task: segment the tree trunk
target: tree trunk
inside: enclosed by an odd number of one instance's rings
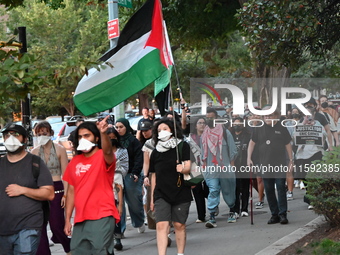
[[[257,96],[259,105],[261,108],[267,104],[273,104],[273,95],[272,91],[273,87],[278,87],[278,95],[280,95],[280,89],[286,85],[291,73],[291,69],[284,67],[280,68],[276,67],[269,67],[258,63],[256,67],[256,78],[258,78],[257,91]],[[278,96],[278,107],[281,103],[280,100],[280,96]]]
[[[140,116],[142,113],[142,109],[145,107],[149,108],[148,96],[149,95],[141,92],[138,93],[139,105],[139,112]]]

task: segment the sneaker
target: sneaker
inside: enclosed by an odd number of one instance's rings
[[[272,217],[270,219],[267,223],[268,224],[275,224],[280,222],[280,217],[277,215],[272,215]]]
[[[260,202],[255,203],[255,209],[262,209],[264,206],[264,202],[258,201]]]
[[[249,216],[248,212],[242,211],[241,213],[241,217],[248,217]]]
[[[287,194],[287,201],[293,200],[293,195],[292,191],[288,191]]]
[[[49,247],[50,247],[54,246],[54,242],[49,239]]]
[[[204,223],[206,221],[204,220],[197,219],[196,222],[197,223]]]
[[[138,228],[138,233],[144,233],[145,231],[145,225],[143,224],[142,226]]]
[[[314,206],[310,205],[308,206],[308,210],[313,210],[314,208]]]
[[[236,221],[236,213],[232,212],[230,212],[229,215],[227,222],[230,223],[235,223]]]
[[[279,216],[280,220],[280,224],[288,224],[288,220],[286,216],[286,214],[280,214]]]
[[[301,180],[300,185],[300,189],[305,189],[305,186],[303,182]]]
[[[238,219],[239,219],[240,215],[239,214],[235,212],[235,218]]]
[[[215,218],[215,213],[211,213],[210,215],[210,219],[206,222],[205,227],[208,228],[213,228],[217,227],[216,221]]]
[[[299,188],[300,186],[300,181],[296,180],[294,181],[295,185],[295,188]]]

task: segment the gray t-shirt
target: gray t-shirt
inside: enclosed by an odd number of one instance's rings
[[[9,162],[6,156],[0,159],[0,199],[1,203],[0,210],[0,235],[10,235],[15,234],[24,229],[41,229],[43,222],[43,217],[42,202],[40,201],[29,198],[23,195],[15,197],[9,197],[5,191],[6,187],[11,184],[17,184],[21,186],[32,188],[37,188],[41,186],[53,185],[53,181],[50,173],[44,162],[40,159],[40,172],[39,177],[35,180],[32,169],[32,154],[28,153],[22,160],[14,163]]]

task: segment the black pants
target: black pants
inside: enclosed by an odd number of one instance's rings
[[[205,182],[205,180],[197,185],[192,189],[194,197],[196,203],[196,207],[198,216],[198,219],[202,221],[205,221],[206,211],[206,206],[205,199],[207,196],[208,193],[209,195],[208,187]]]
[[[236,178],[236,191],[235,189],[236,197],[235,205],[233,209],[234,210],[229,210],[240,214],[241,211],[248,212],[249,194],[250,179],[248,178]]]

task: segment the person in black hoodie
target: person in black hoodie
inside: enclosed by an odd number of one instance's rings
[[[129,160],[129,169],[127,174],[124,179],[124,199],[127,203],[131,219],[132,226],[135,228],[138,228],[138,232],[142,234],[145,230],[144,221],[144,211],[143,207],[142,194],[143,174],[141,173],[143,166],[143,156],[141,143],[133,136],[131,127],[128,120],[124,118],[121,118],[116,121],[115,127],[121,137],[120,143],[121,141],[122,146],[128,150]],[[122,232],[123,234],[126,228],[125,215],[125,211],[121,218]]]

